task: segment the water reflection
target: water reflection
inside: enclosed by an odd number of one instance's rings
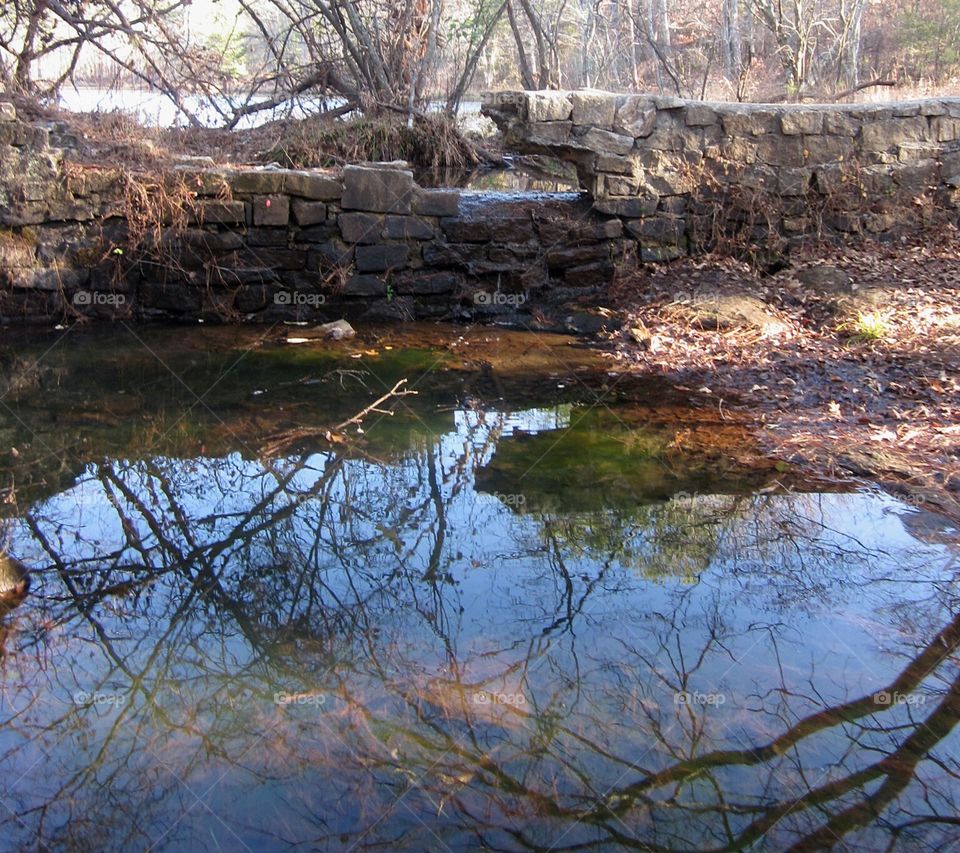
[[[458,410],[450,429],[387,460],[354,453],[314,452],[274,460],[246,456],[109,458],[87,464],[75,482],[5,523],[7,548],[35,571],[37,598],[7,616],[0,735],[0,847],[96,850],[604,849],[681,850],[948,849],[960,837],[957,741],[952,731],[960,712],[956,558],[946,535],[922,541],[911,533],[912,513],[889,499],[860,494],[752,494],[721,480],[690,482],[664,468],[652,445],[623,447],[620,471],[606,469],[582,441],[568,446],[573,409],[567,406],[523,412]],[[610,435],[590,436],[601,449]]]

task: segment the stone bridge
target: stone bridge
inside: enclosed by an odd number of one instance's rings
[[[960,201],[960,100],[947,98],[876,105],[779,105],[699,102],[643,94],[620,95],[598,91],[493,92],[484,96],[482,112],[494,120],[504,134],[506,147],[517,152],[552,155],[575,164],[582,189],[591,195],[594,210],[622,218],[627,232],[638,240],[643,260],[662,260],[709,248],[724,240],[744,241],[787,240],[804,234],[839,235],[863,232],[881,236],[928,224],[936,210],[953,212]]]

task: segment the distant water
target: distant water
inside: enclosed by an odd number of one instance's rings
[[[135,116],[143,125],[163,127],[187,124],[185,117],[179,114],[176,105],[160,92],[149,89],[79,87],[64,89],[60,97],[60,106],[74,112],[106,112],[121,110]],[[343,99],[334,99],[317,96],[304,96],[272,109],[245,117],[237,126],[241,129],[251,128],[281,118],[301,119],[325,109],[334,108],[344,103]],[[219,106],[229,116],[233,108],[244,103],[242,98],[235,99],[221,98],[214,102],[199,96],[186,96],[183,100],[186,108],[205,124],[212,127],[222,125],[225,119],[215,107]],[[481,122],[479,100],[461,103],[459,114],[470,130]],[[432,106],[439,109],[440,103]]]

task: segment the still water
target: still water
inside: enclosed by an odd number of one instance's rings
[[[3,618],[0,707],[0,850],[765,850],[960,850],[960,697],[957,533],[947,522],[878,493],[819,486],[750,456],[748,439],[665,389],[629,383],[595,354],[555,335],[369,330],[353,341],[288,346],[280,333],[122,328],[108,333],[73,331],[0,346],[0,526],[3,547],[34,573],[30,597]],[[380,406],[361,427],[334,429],[402,379],[418,393]]]
[[[187,124],[184,117],[173,102],[161,92],[149,88],[69,86],[59,92],[59,106],[73,112],[108,112],[119,110],[127,113],[146,126],[169,127]],[[238,129],[247,129],[271,121],[283,119],[299,120],[342,105],[344,100],[336,98],[326,98],[319,95],[303,95],[271,109],[245,116],[237,124]],[[241,93],[236,97],[224,97],[209,98],[198,95],[186,95],[183,99],[184,106],[204,125],[212,127],[221,126],[226,118],[231,117],[234,109],[244,106],[249,102]],[[491,123],[480,116],[480,101],[464,101],[459,108],[458,115],[464,130],[477,131]],[[429,109],[441,110],[444,104],[436,102],[429,105]]]

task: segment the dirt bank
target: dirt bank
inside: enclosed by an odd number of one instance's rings
[[[748,419],[770,452],[829,476],[843,474],[878,482],[912,503],[960,517],[960,234],[951,227],[894,244],[858,243],[840,247],[811,242],[791,254],[788,268],[764,277],[740,262],[716,258],[685,259],[665,266],[648,267],[615,283],[610,302],[624,309],[624,328],[610,337],[610,358],[633,373],[664,376],[695,393],[725,416]]]

